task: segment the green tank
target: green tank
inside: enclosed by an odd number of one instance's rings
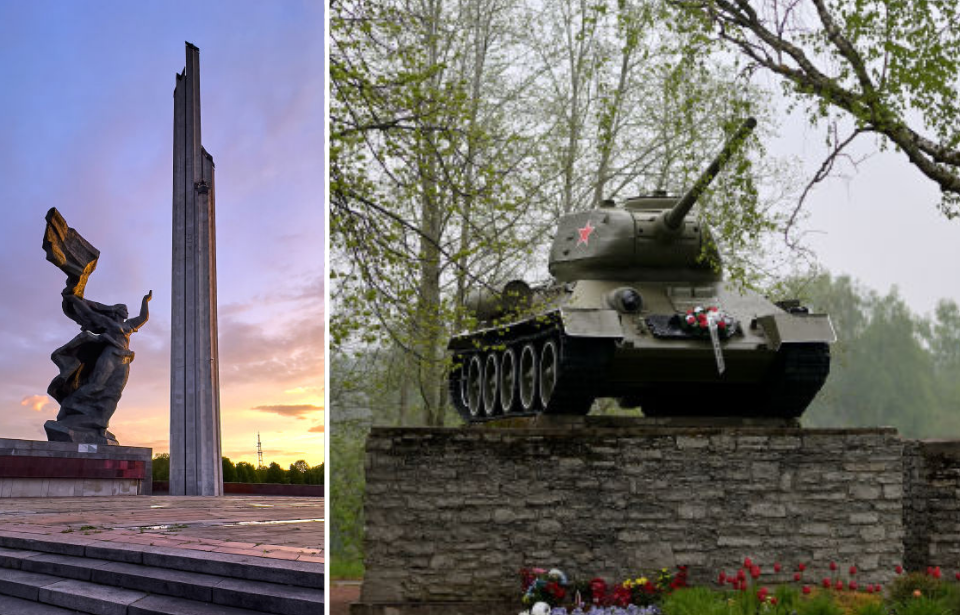
[[[447,348],[454,353],[449,380],[451,402],[468,422],[542,414],[586,414],[597,397],[617,398],[623,407],[640,407],[646,416],[696,416],[799,417],[817,394],[829,373],[829,345],[837,339],[828,315],[811,313],[794,301],[774,304],[760,295],[724,282],[709,229],[687,216],[693,204],[757,123],[749,117],[689,191],[680,198],[659,194],[628,199],[620,206],[606,200],[599,208],[562,216],[550,253],[549,267],[554,283],[537,289],[518,279],[497,288],[474,289],[466,295],[465,307],[480,325],[451,339]]]

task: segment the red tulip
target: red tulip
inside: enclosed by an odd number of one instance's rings
[[[844,585],[842,580],[838,579],[836,582],[835,586],[834,586],[836,590],[842,590]]]
[[[774,596],[770,598],[770,604],[774,606],[776,606],[778,602],[778,600],[776,596]]]
[[[831,561],[829,565],[830,570],[832,571],[836,571],[837,569],[837,565],[835,562]]]
[[[745,572],[743,568],[742,568],[738,570],[737,575],[737,579],[741,581],[745,579]]]
[[[958,573],[955,573],[955,576],[958,581],[960,581],[960,572],[956,572]]]
[[[853,566],[851,566],[849,570],[849,573],[851,576],[856,575],[857,571],[857,569],[855,565]]]
[[[801,572],[805,571],[806,567],[804,563],[799,563],[798,566],[798,570]]]
[[[822,584],[824,588],[830,588],[831,586],[831,581],[830,579],[825,577],[822,581]]]
[[[903,568],[900,564],[895,567],[895,571],[897,575],[899,575],[903,573]]]
[[[777,562],[775,562],[773,566],[773,568],[775,573],[779,573],[781,570],[781,564]]]
[[[867,585],[865,589],[866,593],[871,594],[873,593],[873,586],[871,585]]]
[[[937,579],[941,579],[941,570],[939,566],[938,566],[934,568],[932,572],[932,576]]]
[[[747,557],[744,559],[743,566],[745,568],[751,568],[753,565],[751,558]]]
[[[795,573],[793,577],[795,582],[799,582],[801,579],[801,573],[797,572],[798,573]]]
[[[858,585],[856,581],[855,580],[851,580],[848,585],[848,588],[852,591],[856,591],[858,587]]]
[[[726,575],[724,571],[720,571],[718,578],[718,584],[723,585],[726,581]]]
[[[761,570],[759,566],[753,566],[750,571],[751,576],[755,581],[761,574]]]
[[[804,585],[802,590],[803,594],[810,594],[811,592],[811,587],[807,585]]]

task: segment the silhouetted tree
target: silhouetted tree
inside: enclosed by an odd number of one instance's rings
[[[222,457],[222,472],[223,482],[237,482],[237,474],[235,466],[231,460],[226,457]]]
[[[169,481],[169,453],[163,453],[155,456],[152,463],[152,479],[155,481]]]

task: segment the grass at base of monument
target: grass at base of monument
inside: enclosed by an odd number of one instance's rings
[[[341,560],[329,561],[329,574],[332,580],[362,580],[365,570],[362,561],[356,560]]]

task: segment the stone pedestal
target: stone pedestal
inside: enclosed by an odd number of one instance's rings
[[[56,497],[134,495],[150,495],[152,482],[152,449],[148,448],[7,439],[0,439],[0,498],[15,497]]]
[[[467,600],[490,605],[512,602],[518,608],[520,567],[559,567],[578,580],[601,576],[613,582],[663,567],[688,565],[693,583],[713,582],[719,570],[734,571],[748,555],[764,567],[767,582],[790,582],[797,562],[808,565],[806,578],[816,581],[829,574],[829,562],[858,566],[859,581],[886,583],[904,558],[904,443],[893,429],[807,429],[786,425],[670,425],[643,420],[588,418],[527,427],[475,428],[374,428],[367,441],[365,579],[361,600],[353,613],[424,613]],[[770,569],[774,561],[784,562],[784,572],[775,576]]]

